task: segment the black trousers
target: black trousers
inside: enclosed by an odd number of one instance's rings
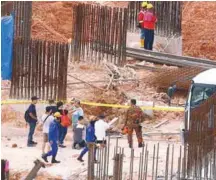
[[[147,50],[153,50],[154,36],[154,30],[145,29],[145,37],[144,48]]]

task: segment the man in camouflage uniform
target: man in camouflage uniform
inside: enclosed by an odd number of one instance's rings
[[[142,126],[140,124],[144,119],[144,114],[141,108],[137,106],[136,105],[136,101],[137,100],[133,99],[131,101],[131,107],[127,110],[126,117],[125,126],[129,127],[128,128],[128,139],[129,147],[132,148],[133,146],[133,137],[132,139],[133,131],[135,130],[138,141],[138,147],[143,147],[142,129]]]

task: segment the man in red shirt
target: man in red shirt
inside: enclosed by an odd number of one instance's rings
[[[141,9],[138,15],[139,28],[141,29],[140,45],[141,48],[144,48],[144,41],[145,37],[144,30],[144,15],[147,9],[146,10],[147,4],[147,2],[142,2],[141,7]]]
[[[154,16],[153,6],[152,4],[148,4],[147,7],[147,12],[145,14],[144,19],[144,23],[145,39],[144,48],[148,50],[152,50],[153,49],[154,35],[155,24],[157,21],[157,19],[155,15]]]

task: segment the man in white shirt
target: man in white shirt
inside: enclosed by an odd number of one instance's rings
[[[41,119],[41,123],[43,127],[43,141],[42,150],[42,154],[45,154],[45,149],[47,143],[48,147],[47,145],[48,149],[49,151],[49,148],[48,139],[49,127],[51,123],[54,119],[54,118],[52,114],[52,109],[49,105],[47,108],[46,106],[46,111],[44,115],[43,115]]]
[[[96,143],[99,144],[106,144],[106,132],[110,127],[110,125],[106,122],[105,121],[105,116],[103,115],[98,116],[99,120],[96,121],[95,124],[95,129]]]

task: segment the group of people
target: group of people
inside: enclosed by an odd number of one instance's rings
[[[64,105],[64,103],[60,101],[55,104],[54,100],[50,100],[48,105],[45,110],[44,114],[39,122],[43,129],[42,157],[46,163],[48,161],[47,157],[52,156],[51,163],[61,163],[55,159],[58,151],[58,147],[65,148],[64,140],[67,133],[68,127],[72,125],[73,137],[72,149],[82,149],[81,153],[77,159],[78,161],[83,162],[83,157],[88,151],[87,143],[95,143],[95,156],[96,154],[96,150],[98,146],[104,147],[106,144],[106,131],[112,127],[112,121],[108,123],[106,119],[104,114],[97,116],[90,116],[88,121],[84,121],[84,114],[83,110],[80,105],[80,100],[72,99],[70,105]],[[132,148],[133,146],[132,136],[134,129],[137,135],[138,143],[138,147],[143,147],[142,128],[143,127],[139,124],[142,123],[144,119],[144,114],[141,108],[136,105],[136,100],[132,98],[130,107],[127,111],[124,125],[123,129],[127,129],[129,147]],[[25,119],[29,126],[30,127],[28,137],[27,145],[30,147],[36,146],[37,142],[33,141],[33,137],[36,125],[38,123],[38,119],[35,106],[39,99],[35,96],[33,96],[31,105],[28,108],[25,113]],[[69,114],[72,114],[72,119],[69,118]],[[95,161],[97,161],[96,156],[95,157]]]
[[[155,25],[157,21],[157,18],[154,12],[154,8],[152,4],[146,2],[142,2],[141,7],[141,9],[138,15],[138,26],[141,30],[140,44],[141,48],[143,48],[147,50],[153,50],[154,36]]]

